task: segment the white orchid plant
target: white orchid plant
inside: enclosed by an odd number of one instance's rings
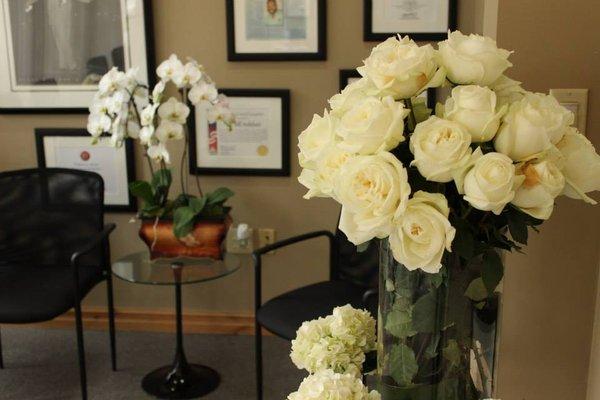
[[[483,293],[469,295],[481,298],[492,295],[503,275],[503,266],[497,250],[519,250],[527,243],[528,227],[535,228],[551,216],[557,196],[563,195],[595,204],[587,193],[600,189],[600,157],[588,139],[573,127],[574,115],[550,95],[525,91],[517,81],[506,76],[511,52],[497,47],[496,42],[490,38],[454,31],[435,48],[429,44],[420,47],[408,37],[392,37],[375,47],[358,71],[362,77],[329,100],[330,110],[314,117],[311,124],[299,137],[299,159],[302,170],[298,180],[309,190],[305,197],[331,197],[342,205],[340,228],[358,247],[376,238],[388,238],[394,258],[408,269],[438,274],[450,252],[467,263],[476,257],[483,258],[481,274]],[[417,96],[427,89],[441,86],[451,87],[450,96],[433,111]]]
[[[159,65],[156,71],[160,81],[151,89],[137,78],[138,68],[123,72],[114,67],[100,79],[97,92],[90,107],[87,129],[96,144],[102,135],[110,135],[110,143],[117,148],[128,138],[136,140],[142,145],[152,176],[151,181],[135,181],[130,184],[130,190],[133,195],[142,199],[144,203],[140,213],[141,218],[174,218],[174,232],[177,237],[184,237],[191,231],[195,222],[201,217],[223,217],[229,210],[223,203],[234,194],[228,188],[220,188],[204,196],[196,176],[198,196],[189,194],[186,170],[186,153],[189,136],[187,122],[190,112],[190,106],[209,106],[208,121],[232,127],[236,120],[229,107],[225,96],[219,94],[213,81],[197,61],[189,58],[185,65],[176,55],[172,55]],[[185,145],[180,164],[181,194],[173,200],[168,199],[173,177],[168,166],[172,161],[167,145],[173,141],[184,141]],[[164,94],[169,83],[176,87],[178,95],[169,97]]]

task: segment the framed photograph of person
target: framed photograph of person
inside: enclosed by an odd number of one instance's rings
[[[154,69],[151,5],[149,0],[0,0],[0,113],[86,113],[98,86],[99,79],[113,67],[125,70],[135,67],[139,67],[139,78],[147,82],[149,76],[148,71]]]
[[[457,22],[457,0],[364,0],[364,41],[382,41],[395,34],[408,35],[415,41],[427,41],[442,40],[446,38],[448,30],[455,30]]]
[[[281,89],[224,89],[219,92],[226,95],[231,111],[235,114],[236,124],[230,129],[221,122],[210,122],[208,107],[196,107],[194,116],[191,120],[189,149],[190,173],[202,175],[243,175],[266,176],[290,176],[290,91]]]
[[[326,0],[226,0],[228,51],[228,61],[293,61],[326,60]]]
[[[114,212],[137,212],[137,204],[129,191],[129,183],[135,181],[134,153],[133,146],[131,139],[127,139],[122,147],[116,148],[110,144],[110,136],[101,136],[97,144],[92,144],[92,139],[88,132],[84,129],[56,128],[39,128],[35,130],[38,166],[75,169],[95,172],[101,175],[104,181],[105,191],[104,195],[105,211]]]
[[[361,76],[356,69],[341,69],[339,73],[340,89],[338,90],[342,91],[347,85],[359,80]],[[420,98],[424,98],[426,102],[428,108],[435,111],[436,99],[436,88],[430,88],[419,95]]]

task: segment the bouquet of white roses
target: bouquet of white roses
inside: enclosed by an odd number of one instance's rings
[[[429,44],[420,47],[407,37],[390,38],[376,47],[358,70],[362,77],[329,100],[331,110],[313,118],[312,124],[299,136],[299,160],[303,170],[298,180],[309,189],[305,197],[331,197],[342,205],[340,228],[354,244],[359,245],[375,238],[388,238],[395,259],[410,270],[419,269],[433,274],[440,270],[444,254],[455,249],[464,260],[480,255],[496,259],[494,249],[520,249],[520,244],[527,244],[527,226],[534,227],[551,216],[556,196],[564,195],[596,204],[586,193],[600,189],[600,158],[591,143],[572,126],[574,115],[549,95],[528,92],[503,73],[512,65],[508,60],[510,51],[499,49],[492,39],[475,35],[466,36],[456,30],[435,49]],[[452,86],[451,94],[443,104],[438,104],[434,116],[417,96],[425,90],[439,86]],[[497,273],[484,275],[484,283],[492,292],[503,275]]]

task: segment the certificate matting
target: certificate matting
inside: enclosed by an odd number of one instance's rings
[[[236,118],[236,125],[230,130],[222,123],[209,123],[207,116],[209,107],[196,107],[194,115],[193,134],[190,141],[190,168],[192,173],[203,174],[246,175],[289,175],[289,90],[226,90],[221,91],[227,95],[230,107]]]
[[[97,144],[92,144],[92,138],[85,130],[37,129],[36,136],[39,167],[76,169],[98,173],[104,179],[104,201],[106,209],[112,211],[136,211],[135,203],[128,190],[129,182],[134,179],[133,162],[132,158],[133,154],[131,142],[127,141],[122,147],[118,148],[111,146],[109,136],[100,137]]]

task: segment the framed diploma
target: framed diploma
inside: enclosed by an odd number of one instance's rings
[[[359,80],[362,76],[354,69],[341,69],[339,73],[340,87],[341,92],[347,85]],[[423,92],[418,96],[425,99],[428,108],[435,111],[436,99],[436,88],[431,88]]]
[[[106,211],[125,212],[137,212],[137,205],[128,188],[129,183],[135,180],[133,143],[128,139],[122,147],[116,148],[110,145],[110,137],[100,137],[98,143],[93,146],[89,133],[84,129],[42,128],[35,130],[38,163],[38,167],[56,167],[92,171],[101,175],[104,181],[105,191],[104,198]]]
[[[448,30],[455,30],[457,21],[457,0],[364,0],[364,41],[382,41],[395,34],[410,35],[412,39],[425,41],[442,40],[446,38]]]
[[[9,113],[29,112],[40,113],[83,113],[87,112],[101,77],[113,67],[124,70],[139,66],[139,77],[147,82],[149,76],[148,71],[154,69],[151,10],[150,0],[0,0],[0,112]]]
[[[326,0],[226,0],[228,48],[228,61],[289,61],[326,60]]]
[[[290,176],[290,90],[268,89],[225,89],[220,91],[227,96],[230,107],[236,118],[236,124],[230,129],[221,122],[209,122],[207,107],[196,107],[191,129],[189,148],[191,174],[221,175]]]

